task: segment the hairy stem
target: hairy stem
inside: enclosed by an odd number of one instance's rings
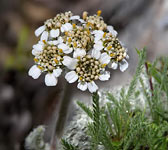
[[[51,147],[51,150],[58,150],[58,144],[60,140],[60,139],[62,136],[63,131],[67,116],[68,112],[68,109],[70,105],[71,99],[71,95],[72,91],[70,90],[73,89],[68,86],[70,86],[69,83],[66,83],[64,90],[64,92],[62,98],[59,103],[58,109],[59,110],[55,112],[57,113],[56,115],[56,119],[55,128],[53,132],[54,132],[51,139],[50,143]]]

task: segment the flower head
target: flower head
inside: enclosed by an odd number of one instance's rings
[[[61,13],[56,15],[53,19],[49,19],[44,22],[44,25],[40,26],[37,30],[36,28],[35,34],[37,37],[41,35],[41,41],[46,40],[46,41],[50,38],[56,38],[60,35],[60,31],[64,32],[64,31],[69,29],[71,24],[68,22],[71,22],[70,18],[72,15],[73,14],[69,11],[70,12]]]
[[[79,26],[75,24],[73,24],[73,29],[69,31],[66,32],[64,38],[63,36],[64,41],[66,44],[67,45],[74,50],[79,49],[77,48],[83,49],[87,51],[89,51],[93,46],[93,42],[94,38],[89,29],[90,28],[86,28],[83,26]]]
[[[33,46],[32,54],[33,53],[35,57],[34,59],[35,63],[35,65],[31,67],[29,71],[29,75],[36,79],[39,77],[42,72],[47,72],[47,74],[45,78],[45,82],[47,86],[55,86],[57,83],[57,76],[58,78],[61,74],[63,66],[64,67],[62,63],[63,59],[63,58],[67,52],[66,48],[63,47],[62,43],[59,43],[59,41],[47,41],[49,42],[44,41],[42,42],[40,41],[39,43]],[[61,49],[62,48],[64,49]]]
[[[121,43],[117,37],[117,33],[112,26],[106,24],[101,16],[101,11],[99,10],[96,15],[89,16],[87,12],[83,12],[82,18],[77,15],[73,15],[70,11],[68,12],[57,14],[54,18],[46,20],[43,25],[36,30],[35,33],[36,36],[40,36],[40,41],[33,46],[32,54],[34,55],[34,60],[35,64],[30,69],[28,73],[31,76],[35,79],[39,78],[42,72],[46,72],[45,81],[46,86],[54,86],[58,83],[58,78],[63,71],[69,71],[65,76],[66,80],[70,83],[72,83],[78,80],[78,84],[77,87],[84,92],[87,88],[92,93],[96,91],[98,87],[95,83],[96,80],[103,80],[101,81],[109,80],[110,76],[109,72],[105,70],[107,65],[109,68],[116,69],[119,67],[122,72],[128,68],[128,64],[127,60],[128,58],[127,51]]]
[[[88,16],[88,13],[86,12],[83,13],[83,19],[85,20],[86,24],[86,26],[91,28],[93,30],[106,30],[107,26],[107,25],[104,21],[102,17],[99,15],[101,15],[101,11],[99,10],[98,9],[97,14],[98,15]]]
[[[113,69],[117,69],[119,63],[120,67],[120,69],[123,73],[128,67],[128,62],[125,60],[128,59],[127,50],[123,46],[116,36],[115,32],[114,30],[113,32],[111,27],[111,32],[105,32],[98,30],[99,31],[94,31],[95,38],[95,42],[94,47],[95,49],[100,51],[105,52],[110,56],[111,60],[108,66]]]
[[[80,90],[84,91],[88,88],[91,93],[96,92],[98,88],[94,81],[99,80],[104,81],[109,80],[110,76],[110,73],[107,71],[105,71],[105,68],[108,63],[109,63],[110,59],[110,58],[106,53],[102,53],[102,55],[99,51],[93,50],[92,51],[91,55],[88,54],[84,56],[81,56],[78,60],[74,58],[66,58],[65,56],[64,60],[66,63],[67,59],[71,59],[70,60],[68,64],[65,63],[65,64],[68,68],[72,70],[73,71],[68,72],[65,77],[66,79],[69,83],[73,83],[77,80],[78,80],[78,84],[77,86]],[[73,63],[73,68],[72,66]],[[74,63],[75,62],[77,63]]]

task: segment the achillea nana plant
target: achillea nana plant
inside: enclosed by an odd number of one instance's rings
[[[101,11],[98,11],[96,15],[89,16],[87,12],[83,12],[82,17],[74,15],[70,11],[63,13],[57,14],[54,18],[46,20],[44,24],[35,31],[35,35],[39,38],[39,42],[33,46],[32,54],[34,55],[34,60],[35,64],[30,69],[28,73],[32,78],[36,79],[43,73],[45,73],[45,84],[48,86],[56,86],[60,76],[63,75],[68,83],[72,83],[77,82],[77,88],[83,91],[89,90],[92,95],[92,107],[88,107],[84,103],[78,102],[77,103],[82,110],[88,115],[86,116],[79,112],[76,122],[78,124],[77,129],[80,130],[79,125],[81,125],[83,133],[86,137],[87,148],[84,140],[81,146],[79,139],[74,139],[74,137],[81,137],[79,136],[74,136],[74,132],[67,137],[65,135],[62,140],[62,149],[65,150],[120,150],[168,150],[168,70],[168,58],[165,57],[158,59],[153,63],[146,62],[146,50],[137,50],[139,57],[139,63],[135,74],[128,88],[122,88],[119,97],[110,92],[103,93],[107,101],[105,101],[103,106],[100,106],[100,100],[101,98],[98,93],[98,87],[95,81],[99,80],[106,81],[110,79],[110,73],[107,68],[117,69],[118,67],[123,73],[128,67],[127,59],[129,58],[127,51],[117,37],[117,33],[113,28],[113,27],[106,24],[101,16]],[[58,149],[57,142],[53,141],[59,137],[54,133],[54,140],[49,143],[45,142],[43,138],[45,130],[45,126],[39,126],[29,134],[25,141],[25,145],[26,149],[39,150],[54,150]],[[144,105],[138,105],[138,95],[143,96]],[[68,130],[72,130],[71,125]],[[77,135],[79,131],[75,131]],[[64,104],[65,100],[61,102]]]

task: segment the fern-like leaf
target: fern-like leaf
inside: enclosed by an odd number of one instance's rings
[[[66,141],[68,140],[62,139],[61,138],[61,143],[63,146],[63,150],[77,150],[77,148],[71,144]]]

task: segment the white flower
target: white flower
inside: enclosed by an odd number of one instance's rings
[[[114,69],[115,71],[118,67],[118,63],[119,65],[120,71],[123,72],[127,69],[129,65],[127,61],[124,59],[120,62],[110,62],[108,65],[108,67]]]
[[[99,51],[103,49],[104,48],[103,43],[103,42],[99,40],[100,41],[97,41],[94,45],[94,49],[99,50]]]
[[[120,70],[123,72],[127,69],[129,65],[127,61],[124,59],[119,63],[120,67]]]
[[[81,17],[77,15],[76,16],[72,16],[71,15],[70,20],[79,20],[80,18]]]
[[[91,55],[95,57],[93,58],[99,59],[101,54],[100,51],[98,51],[94,49],[91,51]]]
[[[126,59],[129,59],[129,55],[126,55]]]
[[[41,70],[35,65],[33,65],[29,70],[28,75],[30,76],[34,79],[40,78],[39,77],[41,74]]]
[[[58,40],[55,40],[51,41],[46,42],[51,45],[58,45],[59,43],[59,41]]]
[[[114,69],[115,71],[118,67],[118,63],[116,62],[110,62],[108,65],[108,67]]]
[[[54,75],[54,73],[49,73],[45,75],[45,82],[46,86],[56,86],[56,85],[58,81],[58,80]]]
[[[62,43],[58,45],[58,48],[62,49],[65,54],[68,54],[72,52],[74,50],[72,48],[68,48],[70,47],[66,45],[67,44]]]
[[[44,31],[41,36],[40,40],[43,41],[47,41],[49,36],[49,33],[46,31]]]
[[[88,86],[89,85],[85,82],[79,82],[77,86],[77,88],[83,91],[86,91]]]
[[[60,33],[59,29],[52,29],[50,32],[50,37],[54,38],[58,37]]]
[[[101,81],[105,81],[109,80],[110,76],[110,72],[109,71],[105,71],[104,74],[100,75],[99,78]]]
[[[61,32],[69,31],[72,30],[73,27],[72,26],[70,23],[64,23],[66,24],[62,25],[61,30]]]
[[[62,69],[58,68],[56,69],[55,70],[54,68],[53,73],[55,77],[59,77],[61,75],[62,71]]]
[[[116,37],[118,33],[116,33],[118,32],[114,30],[113,26],[107,26],[107,30],[114,36]]]
[[[70,69],[72,70],[75,69],[76,65],[77,65],[77,61],[79,60],[75,59],[74,59],[68,56],[64,56],[63,58],[63,62],[62,63]]]
[[[42,51],[35,49],[32,50],[32,55],[36,56],[40,55]]]
[[[43,26],[41,26],[35,30],[35,34],[37,37],[45,31],[46,27],[44,24]]]
[[[75,71],[71,71],[69,72],[65,75],[65,79],[70,83],[74,83],[78,78],[78,76],[76,72]]]
[[[107,53],[103,53],[100,55],[100,59],[99,59],[102,64],[108,64],[110,61],[110,57]]]
[[[32,55],[33,54],[35,56],[39,56],[42,52],[43,51],[44,43],[40,41],[39,40],[38,44],[33,45]]]
[[[45,76],[45,84],[48,86],[53,86],[57,85],[58,78],[61,74],[63,70],[61,68],[67,67],[70,71],[64,76],[69,83],[73,83],[78,80],[77,88],[83,91],[88,90],[92,93],[98,90],[98,87],[95,82],[96,80],[107,81],[110,77],[110,73],[104,69],[108,66],[113,69],[117,69],[119,67],[123,73],[128,67],[128,63],[126,59],[128,59],[127,51],[117,37],[117,33],[112,26],[107,26],[100,15],[101,11],[98,11],[98,14],[93,16],[88,16],[86,11],[83,14],[83,19],[80,18],[80,16],[76,15],[73,16],[71,12],[67,12],[64,14],[57,14],[55,17],[44,22],[44,25],[40,26],[35,32],[35,35],[40,38],[39,42],[33,46],[32,53],[34,55],[34,59],[35,65],[31,67],[28,74],[35,79],[39,77],[42,72],[48,72]]]
[[[41,41],[45,40],[46,41],[50,38],[55,38],[59,36],[60,34],[60,30],[58,29],[52,29],[48,31],[47,29],[46,31],[46,26],[44,25],[35,30],[35,34],[37,37],[41,35],[40,39]]]
[[[59,43],[63,43],[63,38],[62,37],[58,37],[58,41]]]
[[[38,44],[33,45],[33,49],[38,49],[36,50],[42,51],[43,49],[44,43],[40,41],[39,40]]]
[[[78,19],[80,22],[84,24],[85,23],[87,23],[82,19]]]
[[[94,40],[96,44],[101,38],[102,40],[104,33],[102,30],[101,30],[95,30],[91,33],[94,34],[95,38]]]
[[[94,81],[97,80],[105,81],[109,80],[110,76],[110,73],[107,71],[105,71],[105,67],[110,61],[110,55],[109,57],[106,53],[102,53],[101,55],[100,51],[95,50],[93,49],[91,53],[91,55],[85,55],[78,53],[79,59],[72,58],[68,56],[64,56],[64,62],[63,60],[64,65],[68,67],[68,68],[73,71],[68,72],[65,76],[65,78],[69,83],[73,83],[78,80],[78,83],[77,88],[78,88],[83,91],[84,91],[87,89],[92,93],[97,91],[98,90],[98,86],[96,85]]]
[[[54,86],[56,85],[58,80],[57,78],[61,75],[62,71],[62,69],[60,68],[64,67],[63,63],[62,62],[65,55],[65,54],[63,51],[64,47],[62,47],[58,40],[55,40],[51,41],[39,41],[37,44],[33,45],[33,49],[32,52],[35,56],[34,60],[36,64],[30,68],[29,73],[28,71],[29,76],[31,76],[35,79],[37,79],[40,75],[43,72],[47,72],[46,76],[45,77],[45,84],[48,86]]]
[[[81,23],[85,23],[85,21],[84,20],[79,17],[81,16],[75,15],[77,16],[72,16],[71,15],[70,20],[77,20],[81,22]]]
[[[96,85],[94,81],[88,83],[88,88],[91,93],[96,92],[98,90],[98,86]]]
[[[74,52],[73,54],[73,58],[75,58],[82,57],[86,55],[86,50],[77,48]]]

